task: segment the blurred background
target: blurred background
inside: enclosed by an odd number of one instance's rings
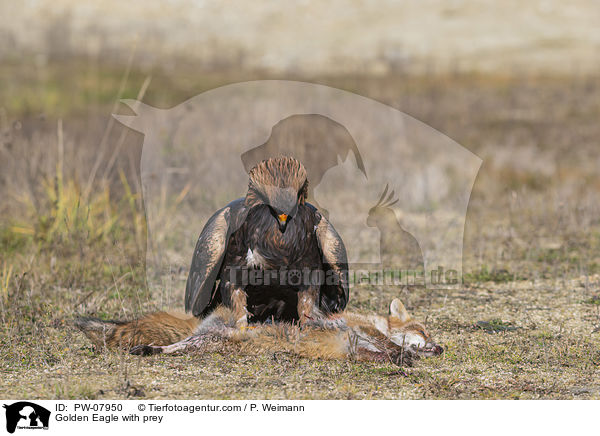
[[[281,5],[266,1],[247,3],[234,1],[216,2],[196,0],[75,2],[68,0],[30,0],[18,6],[5,2],[1,5],[2,53],[3,60],[25,54],[34,55],[37,62],[54,61],[58,58],[81,56],[91,61],[126,61],[133,46],[137,46],[135,64],[145,68],[159,67],[172,71],[180,70],[183,61],[209,69],[262,70],[290,74],[383,74],[391,72],[429,73],[450,71],[579,73],[596,71],[598,65],[600,36],[598,4],[592,0],[575,0],[567,5],[556,0],[506,1],[479,0],[333,1],[325,3],[307,0]]]
[[[299,2],[283,6],[261,1],[251,3],[190,1],[76,2],[64,0],[31,0],[18,6],[4,0],[0,5],[0,190],[0,228],[6,299],[11,275],[34,255],[36,262],[47,266],[59,284],[84,290],[100,287],[98,279],[114,280],[113,274],[88,268],[91,262],[113,262],[119,279],[132,281],[132,292],[144,287],[131,272],[144,266],[145,230],[139,165],[143,135],[125,128],[111,117],[112,113],[132,114],[119,100],[130,97],[160,108],[170,108],[210,88],[253,79],[295,79],[330,85],[378,100],[411,115],[450,137],[483,159],[469,208],[464,251],[465,270],[476,278],[557,276],[594,273],[598,268],[598,145],[600,90],[596,71],[600,63],[600,9],[595,2],[581,0],[564,5],[557,1],[407,1]],[[189,185],[162,202],[164,216],[188,195]],[[168,240],[170,229],[183,223],[164,220],[162,239]]]

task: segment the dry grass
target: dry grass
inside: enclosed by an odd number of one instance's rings
[[[181,301],[178,296],[153,295],[145,289],[142,205],[139,195],[138,163],[142,138],[115,125],[107,132],[110,108],[117,97],[135,98],[149,74],[133,70],[125,83],[120,69],[88,70],[86,65],[70,61],[63,68],[51,64],[42,76],[19,75],[24,66],[3,66],[0,76],[11,79],[11,87],[0,89],[2,142],[0,146],[0,244],[2,248],[0,263],[0,396],[30,398],[446,398],[600,398],[600,229],[597,139],[600,135],[600,88],[597,78],[464,76],[420,77],[337,77],[312,80],[351,90],[395,106],[454,138],[485,159],[470,201],[465,239],[465,284],[461,289],[447,292],[416,289],[400,295],[414,315],[426,320],[434,336],[448,350],[441,358],[426,359],[407,369],[408,377],[401,377],[394,366],[308,360],[285,354],[255,356],[235,353],[140,358],[116,353],[94,354],[85,339],[71,328],[72,317],[84,313],[113,318],[127,318]],[[175,78],[155,71],[145,101],[166,108],[208,87],[257,76],[205,76],[182,69]],[[351,309],[382,312],[397,290],[359,287],[351,295]],[[103,136],[106,150],[97,149]]]

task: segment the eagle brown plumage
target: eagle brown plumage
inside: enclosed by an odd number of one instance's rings
[[[306,169],[298,160],[290,157],[277,157],[262,161],[249,172],[249,184],[246,196],[232,202],[214,214],[207,222],[199,238],[194,252],[186,287],[185,308],[200,317],[221,303],[231,306],[242,324],[248,321],[281,320],[299,320],[303,323],[321,315],[344,310],[348,300],[347,256],[342,240],[328,220],[313,206],[306,201],[308,185]]]

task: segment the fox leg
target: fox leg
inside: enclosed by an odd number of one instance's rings
[[[192,351],[205,352],[213,348],[217,349],[222,346],[225,341],[236,334],[238,330],[227,322],[217,310],[205,318],[195,330],[195,333],[177,342],[167,345],[162,346],[148,345],[139,345],[130,349],[130,354],[146,356],[160,354],[172,354],[177,352],[190,350]]]
[[[392,363],[401,366],[407,365],[411,367],[413,354],[407,349],[396,344],[389,340],[384,336],[382,337],[367,335],[362,331],[362,334],[350,333],[348,337],[350,354],[355,356],[358,360],[384,363],[382,362]]]
[[[378,338],[378,347],[382,349],[382,350],[394,364],[401,366],[412,366],[413,362],[416,357],[415,353],[408,347],[398,345],[386,337],[382,338],[384,339]]]
[[[364,361],[380,363],[392,363],[400,367],[407,366],[412,366],[412,361],[410,355],[398,354],[390,354],[385,352],[379,351],[373,351],[365,349],[360,349],[355,357],[360,361]],[[409,376],[401,369],[396,373],[404,376]]]
[[[159,354],[170,354],[174,353],[178,351],[183,351],[186,349],[186,345],[180,343],[177,343],[167,346],[138,345],[130,349],[129,353],[133,355],[148,356]]]
[[[173,344],[165,346],[142,345],[138,345],[130,349],[130,354],[136,355],[147,356],[161,354],[173,354],[182,351],[192,350],[195,351],[206,351],[209,345],[224,339],[211,333],[205,333],[207,334],[194,335]]]

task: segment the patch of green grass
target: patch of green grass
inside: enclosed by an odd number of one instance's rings
[[[582,302],[585,304],[596,305],[600,305],[600,296],[593,296]]]
[[[551,332],[546,330],[541,330],[533,335],[543,341],[554,339],[555,335]]]
[[[464,273],[463,280],[466,283],[487,282],[504,283],[517,280],[525,280],[526,278],[514,273],[509,272],[507,269],[490,269],[486,266],[482,266],[478,271]]]
[[[493,319],[489,321],[479,321],[474,325],[478,328],[488,333],[494,333],[511,331],[515,331],[517,328],[509,322],[505,322],[499,319]]]
[[[4,109],[13,116],[22,117],[38,116],[40,113],[53,118],[74,118],[98,109],[109,110],[117,99],[135,99],[144,81],[151,76],[151,85],[144,98],[145,103],[164,108],[171,107],[201,92],[230,83],[267,77],[257,72],[246,72],[200,71],[197,67],[179,63],[176,77],[172,77],[174,72],[156,68],[150,71],[140,68],[134,63],[128,74],[126,66],[118,62],[113,63],[108,60],[99,68],[97,64],[88,60],[77,58],[70,58],[55,62],[51,62],[41,67],[24,62],[20,63],[7,61],[0,65],[0,82],[11,85],[0,88],[0,100]]]
[[[25,229],[21,229],[20,227],[12,225],[0,225],[0,249],[7,257],[16,252],[21,252],[26,250],[27,246],[32,240],[32,235]]]

